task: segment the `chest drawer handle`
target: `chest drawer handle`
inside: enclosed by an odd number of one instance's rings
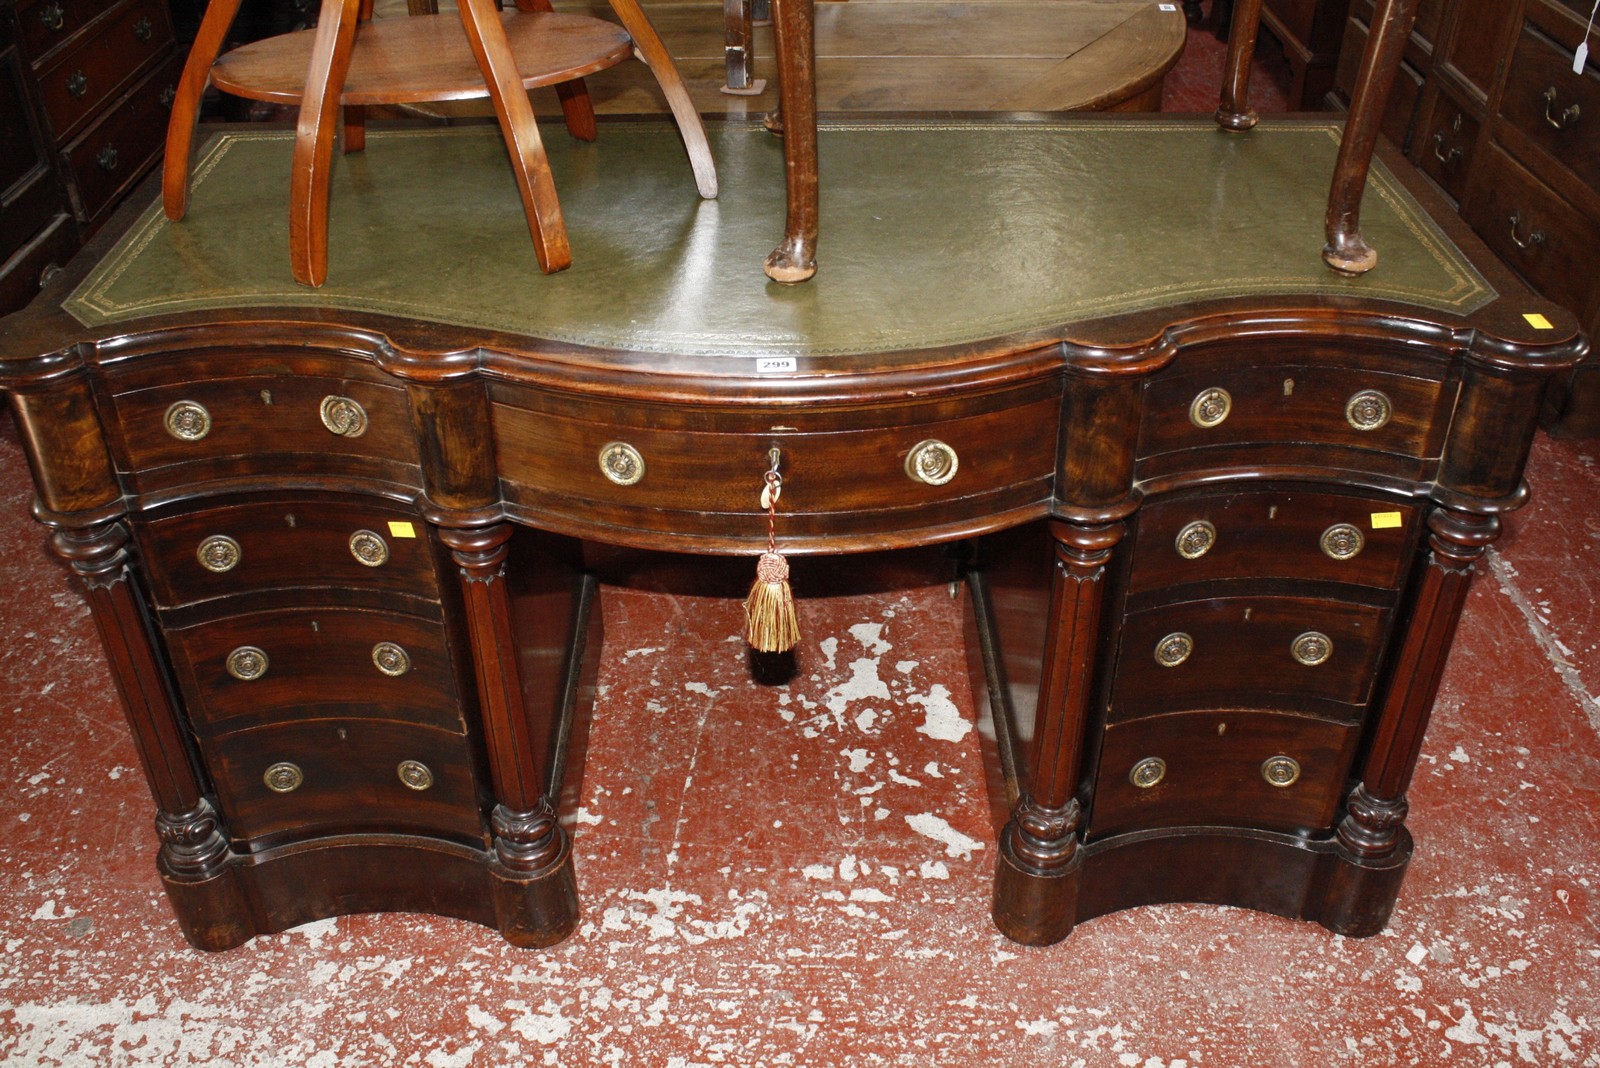
[[[1208,429],[1218,426],[1227,419],[1231,411],[1231,395],[1227,390],[1220,387],[1212,387],[1201,391],[1193,400],[1189,409],[1189,418],[1192,424],[1201,429]]]
[[[76,99],[83,99],[86,95],[88,87],[88,79],[85,73],[81,70],[72,72],[66,79],[66,88],[69,94]]]
[[[624,442],[614,441],[602,446],[598,458],[599,467],[605,478],[618,486],[632,486],[641,481],[645,473],[645,463],[641,453],[634,447]]]
[[[1130,771],[1129,780],[1137,789],[1152,789],[1164,779],[1167,769],[1166,761],[1158,757],[1147,757],[1137,762]]]
[[[1545,119],[1548,125],[1557,130],[1564,131],[1576,125],[1581,117],[1581,110],[1579,104],[1575,103],[1564,109],[1557,115],[1552,115],[1552,108],[1557,98],[1557,88],[1552,85],[1546,89],[1542,96],[1545,106]]]
[[[40,20],[47,29],[58,32],[63,29],[65,23],[64,10],[60,3],[52,2],[43,7],[40,12]]]
[[[1359,528],[1351,524],[1341,523],[1329,526],[1321,535],[1320,546],[1323,553],[1330,558],[1339,561],[1349,560],[1358,555],[1364,548],[1364,536]]]
[[[295,764],[288,762],[278,762],[267,768],[263,776],[263,781],[269,790],[281,794],[292,793],[304,783],[304,772]]]
[[[1516,247],[1526,250],[1542,244],[1544,240],[1544,234],[1539,230],[1533,230],[1526,239],[1521,238],[1518,233],[1520,225],[1520,212],[1513,212],[1508,218],[1511,240]]]
[[[349,549],[354,558],[363,565],[374,568],[384,565],[390,558],[390,551],[384,539],[373,531],[363,529],[355,532],[349,538]]]
[[[1159,665],[1169,668],[1177,667],[1186,661],[1193,652],[1194,644],[1192,637],[1185,632],[1175,632],[1162,638],[1156,645],[1154,656]]]
[[[1261,776],[1266,783],[1276,788],[1286,788],[1293,785],[1300,778],[1302,769],[1298,762],[1292,758],[1284,755],[1276,755],[1263,762],[1260,768]]]
[[[242,681],[255,681],[266,674],[270,664],[268,656],[262,649],[252,646],[241,646],[229,653],[225,662],[226,669],[229,675]]]
[[[1393,413],[1393,407],[1389,398],[1382,392],[1375,390],[1362,390],[1351,396],[1347,402],[1345,410],[1345,416],[1348,423],[1354,429],[1365,432],[1378,430],[1389,422]]]
[[[167,431],[172,437],[185,442],[195,442],[203,439],[211,432],[212,422],[209,413],[203,405],[189,400],[182,400],[171,405],[164,414],[164,425]]]
[[[196,556],[200,565],[209,572],[221,574],[233,570],[242,560],[242,549],[236,540],[224,535],[212,535],[202,540],[197,549]]]
[[[420,761],[412,760],[404,760],[397,767],[397,775],[401,782],[408,788],[420,792],[431,788],[434,783],[434,776],[430,769]]]
[[[146,43],[153,38],[153,24],[149,16],[142,16],[131,26],[132,33],[139,42]]]
[[[376,644],[372,649],[371,656],[373,663],[382,674],[391,677],[399,677],[408,673],[412,667],[412,661],[407,652],[399,644],[385,641]]]
[[[96,158],[97,165],[107,173],[113,172],[119,164],[119,154],[117,148],[113,145],[108,144],[101,149]]]
[[[1445,136],[1443,132],[1438,132],[1433,135],[1433,154],[1438,161],[1446,167],[1452,166],[1460,161],[1464,155],[1464,150],[1460,145],[1452,146],[1447,153],[1441,151],[1445,141]]]
[[[905,464],[906,473],[912,480],[931,486],[941,486],[950,482],[958,471],[959,459],[955,450],[947,444],[936,439],[928,439],[914,445],[908,454]]]
[[[1205,520],[1196,520],[1185,525],[1179,532],[1175,540],[1175,548],[1181,557],[1187,560],[1193,560],[1204,556],[1214,547],[1217,537],[1217,531],[1214,525]]]
[[[1296,662],[1308,667],[1321,665],[1331,658],[1334,645],[1328,636],[1320,632],[1308,631],[1297,636],[1291,644],[1291,654]]]
[[[356,438],[364,434],[368,427],[368,416],[363,407],[356,401],[348,397],[329,395],[322,400],[320,407],[320,417],[325,428],[335,435],[348,438]]]

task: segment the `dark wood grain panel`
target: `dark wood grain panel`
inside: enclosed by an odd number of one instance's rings
[[[49,68],[39,70],[40,99],[55,137],[60,141],[72,137],[83,123],[128,86],[137,74],[170,47],[173,37],[166,7],[158,0],[132,0],[50,62]]]
[[[1573,54],[1525,23],[1519,38],[1500,103],[1501,115],[1534,144],[1562,164],[1592,190],[1600,189],[1600,68],[1590,62],[1581,74],[1573,73]]]

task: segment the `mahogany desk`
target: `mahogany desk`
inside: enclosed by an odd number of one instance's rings
[[[842,553],[949,541],[968,547],[972,661],[1013,814],[998,861],[994,918],[1012,939],[1044,944],[1103,911],[1162,900],[1219,901],[1303,917],[1355,936],[1383,927],[1413,847],[1404,825],[1408,782],[1473,563],[1526,492],[1521,476],[1545,375],[1570,367],[1587,348],[1570,315],[1528,293],[1427,193],[1375,168],[1364,221],[1385,262],[1363,278],[1336,277],[1320,261],[1322,197],[1338,126],[1293,119],[1230,135],[1201,120],[1080,118],[991,124],[861,123],[822,128],[831,267],[805,288],[769,286],[748,270],[780,205],[781,146],[751,125],[713,127],[724,197],[697,202],[670,126],[619,124],[593,145],[564,144],[555,161],[574,218],[575,267],[557,277],[538,274],[493,128],[377,133],[337,170],[329,283],[312,293],[281,271],[286,134],[228,133],[205,151],[186,223],[137,202],[25,312],[4,321],[0,374],[37,482],[36,515],[86,585],[155,800],[159,872],[186,935],[209,950],[339,912],[410,909],[474,919],[527,946],[556,942],[577,922],[577,875],[561,825],[568,739],[586,714],[602,632],[583,544],[753,555],[766,546],[759,488],[774,448],[786,480],[776,533],[790,553]]]

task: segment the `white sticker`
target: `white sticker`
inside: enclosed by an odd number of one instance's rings
[[[1177,5],[1168,3],[1158,4],[1158,9],[1164,12],[1174,12],[1178,10]]]
[[[797,359],[792,357],[765,357],[757,359],[757,374],[768,374],[793,372],[797,370]]]
[[[1582,76],[1588,55],[1589,49],[1588,41],[1586,40],[1580,44],[1575,54],[1573,69],[1574,73]]]

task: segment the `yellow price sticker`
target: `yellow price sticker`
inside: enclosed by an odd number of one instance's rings
[[[1537,313],[1525,313],[1523,317],[1529,325],[1538,330],[1545,330],[1554,329],[1553,325],[1544,315]]]
[[[1376,512],[1371,514],[1371,529],[1383,529],[1400,528],[1403,524],[1403,517],[1401,512],[1394,511],[1390,512]]]
[[[416,538],[415,527],[411,522],[399,521],[390,521],[388,525],[389,533],[396,538],[412,539]]]

